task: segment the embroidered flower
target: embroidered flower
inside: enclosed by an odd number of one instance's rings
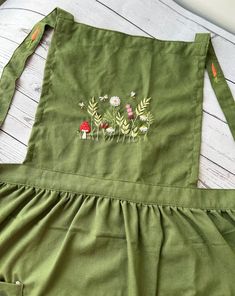
[[[148,131],[148,127],[144,125],[139,128],[139,129],[142,133],[146,133]]]
[[[106,127],[106,132],[110,135],[114,134],[115,130],[113,127],[108,127],[107,129]]]
[[[116,107],[120,105],[120,98],[118,96],[114,96],[110,98],[110,102],[111,106],[112,106]]]
[[[145,115],[140,115],[140,120],[145,122],[146,121],[148,120],[147,116]]]
[[[126,109],[128,114],[128,118],[131,119],[135,118],[134,117],[134,114],[132,108],[130,104],[126,104]]]
[[[107,94],[103,96],[101,96],[99,97],[100,101],[106,101],[108,99],[108,95]]]
[[[106,122],[102,122],[100,125],[101,128],[103,129],[107,129],[109,126],[110,125]]]

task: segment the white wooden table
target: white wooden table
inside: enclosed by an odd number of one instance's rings
[[[29,1],[8,0],[0,8],[0,68],[1,72],[16,48],[29,32],[33,25],[57,6],[70,12],[75,16],[75,20],[95,26],[122,31],[130,34],[143,35],[165,40],[178,40],[193,41],[196,32],[211,32],[213,37],[213,44],[230,88],[235,98],[235,36],[185,10],[172,0],[102,0],[98,1],[92,0],[76,0],[72,1],[60,0],[51,1],[45,0],[35,0]],[[5,122],[0,132],[0,163],[20,163],[24,160],[38,102],[40,98],[45,62],[52,33],[52,30],[46,33],[42,41],[33,55],[28,62],[24,71],[17,83],[15,95]],[[202,143],[201,149],[199,187],[214,188],[235,188],[235,144],[221,109],[213,91],[206,72],[205,78],[203,112]]]

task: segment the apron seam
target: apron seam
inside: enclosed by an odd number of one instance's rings
[[[45,65],[45,77],[43,77],[42,82],[42,89],[38,104],[37,105],[35,119],[35,124],[39,123],[39,128],[34,128],[36,127],[34,124],[31,131],[32,135],[32,139],[30,135],[29,142],[30,144],[30,138],[32,141],[33,146],[31,146],[31,150],[30,151],[30,146],[28,147],[28,151],[25,158],[23,162],[23,164],[27,161],[29,160],[27,156],[29,153],[29,157],[31,154],[31,161],[33,160],[36,152],[36,142],[32,140],[35,140],[39,136],[40,130],[40,126],[42,125],[43,119],[45,115],[45,110],[49,100],[52,96],[50,95],[52,86],[52,79],[55,61],[55,59],[57,55],[57,47],[58,43],[57,32],[58,23],[57,20],[53,29],[53,33],[49,47]],[[48,80],[45,84],[45,78],[48,77]],[[38,113],[39,112],[41,106],[41,111],[38,115]],[[48,68],[49,65],[49,70]]]
[[[235,211],[235,208],[227,207],[201,207],[197,206],[193,207],[185,206],[179,203],[165,203],[151,202],[147,202],[143,200],[139,201],[126,198],[119,197],[118,195],[107,195],[96,192],[89,192],[91,193],[76,191],[66,190],[62,188],[52,188],[40,186],[33,184],[26,183],[20,182],[15,182],[7,181],[3,179],[0,179],[0,186],[6,184],[14,186],[27,187],[34,189],[37,189],[45,191],[51,191],[59,193],[65,193],[82,196],[83,199],[87,197],[95,198],[97,199],[102,198],[119,201],[120,202],[126,202],[134,204],[139,204],[145,206],[169,207],[178,208],[192,209],[197,209],[205,211],[207,210],[230,211]],[[192,189],[194,188],[189,188]]]
[[[115,179],[100,177],[93,175],[77,174],[79,173],[68,172],[61,170],[50,169],[45,167],[41,167],[29,164],[23,164],[23,166],[44,171],[52,172],[57,173],[61,173],[65,175],[71,175],[84,177],[97,180],[102,180],[100,179],[107,181],[119,182],[133,184],[141,185],[146,186],[157,187],[169,189],[169,190],[174,189],[196,190],[222,190],[234,190],[235,193],[235,189],[231,188],[227,189],[222,189],[212,188],[206,189],[198,187],[192,186],[186,186],[174,185],[166,183],[161,184],[159,183],[148,183],[144,182],[132,181],[121,179]]]

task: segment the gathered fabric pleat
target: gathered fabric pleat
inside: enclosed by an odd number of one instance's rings
[[[136,296],[149,295],[204,295],[205,291],[210,291],[209,295],[234,295],[235,289],[233,284],[235,259],[235,237],[234,232],[235,210],[198,209],[152,204],[147,205],[142,203],[115,199],[94,195],[88,195],[38,188],[30,186],[9,184],[1,182],[0,187],[0,270],[6,277],[0,280],[0,285],[6,283],[12,283],[18,280],[24,285],[24,295],[72,295],[76,289],[82,295]]]

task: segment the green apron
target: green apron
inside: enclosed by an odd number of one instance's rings
[[[15,81],[21,75],[28,57],[35,51],[47,25],[54,29],[45,67],[42,91],[29,141],[27,154],[22,164],[0,164],[0,296],[53,296],[57,295],[102,296],[194,296],[224,296],[235,295],[235,189],[207,189],[197,188],[201,134],[204,73],[207,68],[211,83],[235,140],[235,104],[215,54],[209,33],[197,33],[193,42],[158,40],[90,26],[75,21],[71,14],[56,7],[51,13],[40,21],[18,47],[3,71],[0,83],[0,122],[4,123],[15,89]]]

